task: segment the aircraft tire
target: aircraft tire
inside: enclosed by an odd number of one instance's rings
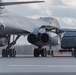
[[[41,56],[44,57],[44,51],[43,53],[44,50],[42,48],[41,52]]]
[[[8,51],[4,49],[2,51],[2,57],[8,57]]]
[[[9,51],[9,56],[12,57],[13,57],[13,50],[11,48]]]
[[[2,57],[5,57],[5,49],[3,49],[2,52]]]
[[[38,49],[35,48],[34,51],[34,57],[39,57],[39,53]]]
[[[43,57],[47,57],[47,51],[44,47],[41,51],[41,56]]]
[[[12,51],[12,57],[16,57],[16,50],[14,48]]]
[[[72,53],[72,57],[73,55],[76,59],[76,51],[75,49]]]

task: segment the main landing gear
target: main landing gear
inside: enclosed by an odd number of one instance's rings
[[[10,50],[3,49],[2,52],[2,57],[8,57],[9,54],[9,57],[16,57],[16,50],[14,49],[8,49]]]
[[[16,50],[15,49],[11,49],[12,46],[15,45],[17,40],[19,39],[20,35],[19,35],[13,40],[14,41],[10,43],[10,37],[9,35],[8,41],[8,45],[5,50],[4,48],[2,51],[2,57],[9,57],[7,56],[11,57],[15,57],[16,55]]]
[[[46,48],[41,48],[43,49],[39,48],[35,48],[34,51],[34,57],[39,57],[41,55],[43,57],[47,57],[48,52],[47,52]]]

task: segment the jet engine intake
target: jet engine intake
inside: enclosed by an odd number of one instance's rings
[[[32,34],[28,35],[27,39],[29,43],[33,43],[32,44],[36,43],[37,39],[36,35],[35,34]]]
[[[42,43],[48,43],[51,39],[51,35],[50,35],[47,33],[43,33],[42,35],[41,33],[40,41],[41,39]]]

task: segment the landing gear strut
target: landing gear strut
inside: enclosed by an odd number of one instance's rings
[[[34,57],[39,57],[41,55],[43,57],[47,57],[47,52],[46,48],[41,48],[43,49],[39,48],[35,48],[34,51]]]
[[[14,41],[10,43],[10,37],[9,35],[8,41],[8,45],[5,50],[4,48],[2,51],[2,57],[9,57],[7,56],[11,57],[15,57],[16,55],[16,50],[15,49],[11,49],[12,46],[15,45],[17,40],[19,39],[20,35],[19,35],[14,39],[16,40],[12,40]]]

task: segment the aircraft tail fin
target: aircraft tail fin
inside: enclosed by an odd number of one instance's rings
[[[0,0],[0,6],[6,6],[11,5],[24,4],[35,3],[39,3],[44,2],[46,1],[29,1],[17,2],[2,2],[2,0]]]

